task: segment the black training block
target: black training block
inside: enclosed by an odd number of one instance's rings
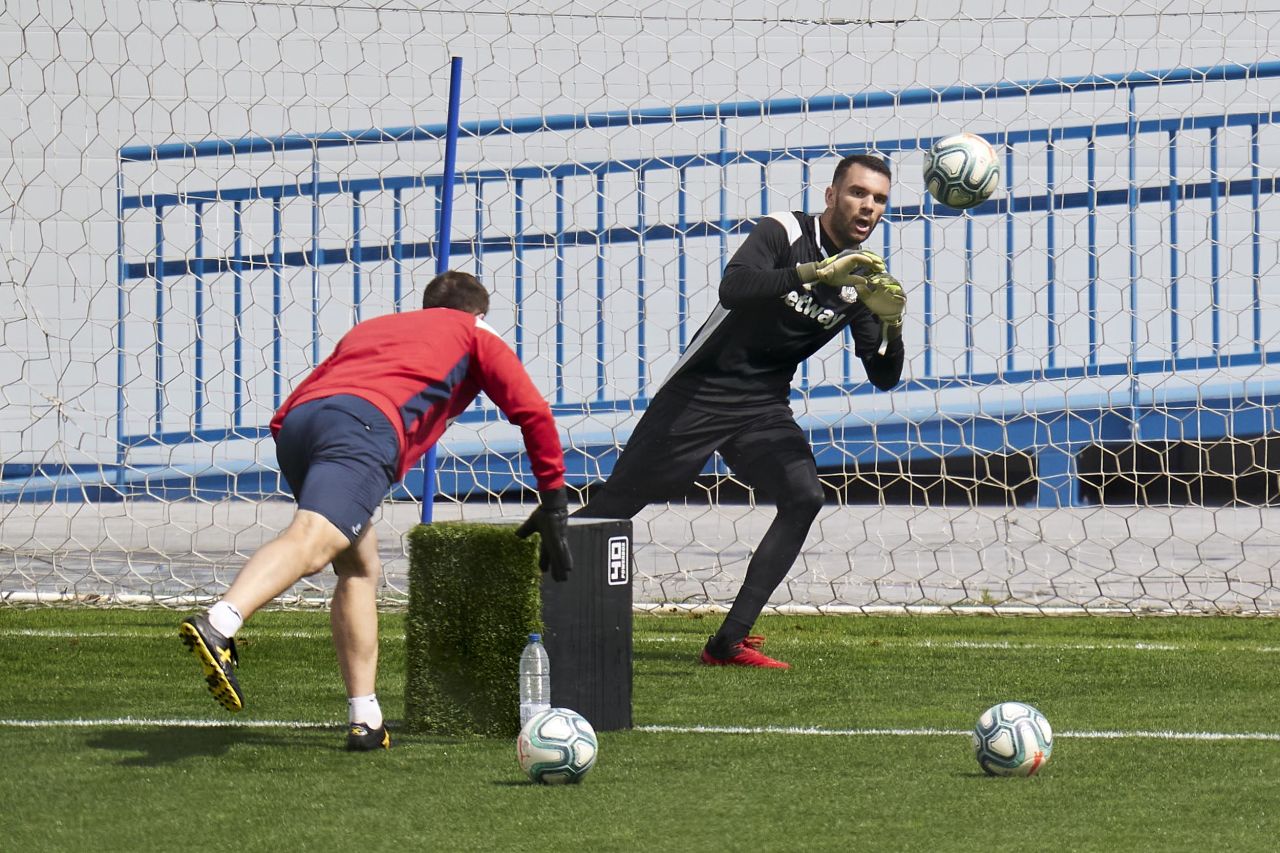
[[[632,590],[631,565],[632,521],[572,518],[568,527],[568,542],[575,566],[566,581],[558,582],[545,573],[541,584],[543,637],[550,661],[553,706],[570,708],[582,714],[598,732],[632,727]]]

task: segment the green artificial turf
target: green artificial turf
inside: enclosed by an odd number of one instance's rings
[[[794,664],[790,672],[701,667],[694,660],[716,617],[637,616],[635,626],[634,731],[601,732],[599,762],[581,786],[560,789],[535,786],[522,777],[511,740],[415,735],[394,728],[404,708],[404,617],[385,613],[378,693],[393,727],[394,748],[387,753],[349,754],[342,750],[345,704],[323,612],[266,612],[256,615],[239,637],[246,711],[229,716],[206,693],[196,664],[180,645],[175,612],[0,608],[0,800],[6,850],[586,850],[737,851],[866,850],[979,851],[1274,850],[1280,826],[1280,689],[1273,674],[1280,657],[1280,620],[1235,618],[764,617],[756,628],[769,637],[765,650]],[[967,732],[983,708],[1007,699],[1031,702],[1047,714],[1057,734],[1052,760],[1032,779],[989,779],[973,760]],[[194,727],[192,722],[267,722],[264,727]],[[1255,739],[1209,739],[1252,733]]]

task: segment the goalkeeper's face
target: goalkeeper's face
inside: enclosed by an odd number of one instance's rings
[[[825,195],[826,209],[820,218],[827,233],[842,250],[861,244],[868,238],[882,217],[889,198],[890,180],[888,176],[855,163],[847,169],[838,182],[827,189]]]

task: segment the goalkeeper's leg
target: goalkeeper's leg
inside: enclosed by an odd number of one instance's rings
[[[754,430],[748,440],[734,442],[722,451],[734,472],[749,485],[760,490],[776,504],[777,513],[750,560],[744,581],[724,622],[708,643],[704,658],[706,662],[738,662],[752,666],[787,666],[758,652],[761,639],[750,636],[751,629],[770,597],[789,572],[803,545],[813,521],[823,504],[823,494],[813,455],[806,438],[787,410],[784,421],[780,412]]]
[[[631,518],[649,504],[679,497],[689,488],[712,454],[737,428],[731,414],[701,407],[697,402],[658,392],[637,424],[606,482],[593,488],[587,503],[572,514],[576,517],[622,519]]]

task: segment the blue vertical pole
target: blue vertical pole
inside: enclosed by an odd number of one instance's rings
[[[555,234],[554,238],[555,300],[555,398],[557,403],[563,403],[565,396],[565,376],[564,371],[566,338],[564,316],[565,286],[565,249],[564,245],[566,224],[565,197],[565,184],[563,174],[555,178]]]
[[[271,258],[272,280],[272,348],[273,410],[279,410],[283,397],[283,324],[282,320],[283,304],[283,292],[282,271],[283,267],[282,206],[282,199],[278,197],[273,201],[272,220],[272,245]]]
[[[1054,210],[1055,204],[1055,164],[1054,133],[1050,131],[1046,152],[1046,233],[1047,275],[1046,294],[1047,356],[1047,365],[1050,369],[1055,368],[1058,342],[1058,334],[1056,310],[1057,299],[1056,290],[1056,227]]]
[[[392,250],[393,266],[393,299],[396,313],[402,311],[403,272],[403,202],[401,188],[396,188],[393,193],[393,246]]]
[[[1220,229],[1221,211],[1221,178],[1219,166],[1219,154],[1220,142],[1217,127],[1209,129],[1210,139],[1210,192],[1211,208],[1210,212],[1211,308],[1211,319],[1212,351],[1215,356],[1221,355],[1221,233]]]
[[[1013,149],[1006,136],[1004,145],[1006,168],[1006,204],[1005,227],[1006,235],[1005,270],[1006,274],[1005,289],[1005,369],[1012,371],[1015,366],[1016,328],[1016,313],[1014,270],[1014,240],[1015,236],[1014,215]]]
[[[1130,344],[1129,349],[1129,376],[1130,408],[1134,414],[1132,428],[1136,440],[1138,427],[1136,412],[1139,394],[1137,367],[1139,351],[1139,329],[1138,312],[1139,272],[1137,214],[1138,210],[1136,90],[1129,86],[1128,97],[1128,170],[1127,205],[1129,252],[1129,275],[1128,298]]]
[[[1099,255],[1098,251],[1096,141],[1094,136],[1090,135],[1087,146],[1087,230],[1088,252],[1087,311],[1088,329],[1088,349],[1087,364],[1089,368],[1096,368],[1098,363],[1098,306],[1097,293],[1099,277]]]
[[[484,184],[481,178],[477,176],[475,191],[475,205],[474,209],[475,217],[474,263],[477,277],[482,281],[484,276],[484,246],[483,239],[485,222],[484,215],[483,188]]]
[[[1252,216],[1251,245],[1252,313],[1253,318],[1252,331],[1254,352],[1261,353],[1263,349],[1262,340],[1261,313],[1261,258],[1260,173],[1259,125],[1255,123],[1251,124],[1250,150],[1251,216]]]
[[[645,276],[646,212],[645,207],[646,185],[644,167],[640,166],[637,175],[637,299],[636,305],[637,319],[637,342],[636,346],[637,364],[637,396],[641,398],[647,397],[647,375],[645,335],[646,331],[646,283]]]
[[[881,222],[882,248],[881,254],[885,261],[887,270],[892,273],[892,213],[893,203],[891,195],[885,207]],[[892,166],[891,155],[887,154],[882,155],[886,165]]]
[[[124,190],[123,161],[119,161],[116,180],[117,212],[117,262],[116,266],[117,284],[116,363],[117,380],[116,399],[116,435],[117,445],[115,479],[117,485],[123,484],[124,466],[127,456],[125,437],[127,433],[125,421],[126,401],[125,391],[127,362],[125,356],[126,335],[125,330],[125,318],[127,311],[127,299],[125,287],[125,254],[123,197]]]
[[[202,201],[194,204],[194,244],[192,266],[194,270],[194,318],[195,322],[194,341],[194,429],[199,430],[204,426],[203,411],[205,403],[204,369],[205,282],[204,271],[204,214]]]
[[[965,328],[965,370],[966,378],[972,377],[975,369],[975,286],[974,263],[976,254],[975,243],[975,225],[973,215],[966,211],[963,215],[965,224],[964,253],[964,306]],[[929,316],[932,318],[932,308]]]
[[[524,277],[525,273],[524,252],[524,180],[517,177],[514,181],[513,211],[514,219],[513,250],[515,321],[515,351],[518,359],[523,363],[524,349]]]
[[[362,208],[359,191],[355,191],[352,195],[352,247],[351,251],[353,300],[352,315],[352,323],[359,323],[362,318],[363,287],[362,276],[362,264],[361,260],[362,246],[361,234],[363,225],[362,220]]]
[[[233,209],[234,254],[233,267],[233,309],[234,315],[233,342],[233,427],[238,430],[242,425],[244,398],[243,340],[244,334],[244,301],[243,297],[244,285],[243,279],[244,259],[243,234],[243,202],[235,201]]]
[[[318,149],[313,149],[311,192],[312,199],[311,218],[311,248],[310,257],[311,273],[310,277],[311,285],[311,366],[319,364],[320,345],[319,314],[320,307],[319,278],[319,269],[321,257],[320,240],[320,230],[319,159]]]
[[[810,187],[812,166],[806,158],[802,163],[802,194],[801,209],[807,213],[810,209]],[[807,390],[809,386],[809,363],[807,359],[801,362],[801,388]],[[846,349],[853,344],[850,329],[846,326],[844,333],[844,345]],[[847,385],[850,380],[848,372],[842,375],[843,382]]]
[[[163,431],[163,413],[165,397],[164,351],[165,313],[164,250],[164,208],[157,203],[154,216],[155,222],[155,270],[154,274],[155,296],[155,406],[153,434],[159,436]]]
[[[596,175],[596,257],[595,262],[596,310],[595,314],[596,372],[596,400],[601,401],[605,400],[606,322],[606,281],[605,248],[606,242],[605,201],[605,172],[602,168]]]
[[[933,314],[934,260],[934,206],[932,196],[926,192],[923,199],[923,279],[922,284],[924,305],[922,318],[923,334],[924,376],[931,376],[933,372],[932,332]]]
[[[687,200],[687,173],[685,167],[681,167],[678,172],[677,206],[678,228],[677,242],[678,316],[678,343],[679,353],[683,354],[687,345],[687,329],[689,313],[687,254],[687,235],[688,223]]]
[[[727,169],[729,157],[727,131],[727,123],[721,118],[719,125],[719,162],[720,166],[719,175],[719,235],[720,269],[723,270],[727,264],[727,238],[728,222],[727,199]]]
[[[451,57],[451,67],[444,168],[442,177],[440,217],[438,232],[437,274],[447,271],[449,267],[456,160],[456,151],[459,129],[460,95],[462,68],[462,57]],[[423,458],[422,521],[429,524],[432,520],[432,508],[435,495],[436,449],[434,444]]]
[[[1168,239],[1170,258],[1169,305],[1170,319],[1170,353],[1173,367],[1175,371],[1180,348],[1179,333],[1179,280],[1178,211],[1180,192],[1178,178],[1177,155],[1177,130],[1170,130],[1168,146],[1169,178],[1168,194],[1169,204],[1169,220]]]

